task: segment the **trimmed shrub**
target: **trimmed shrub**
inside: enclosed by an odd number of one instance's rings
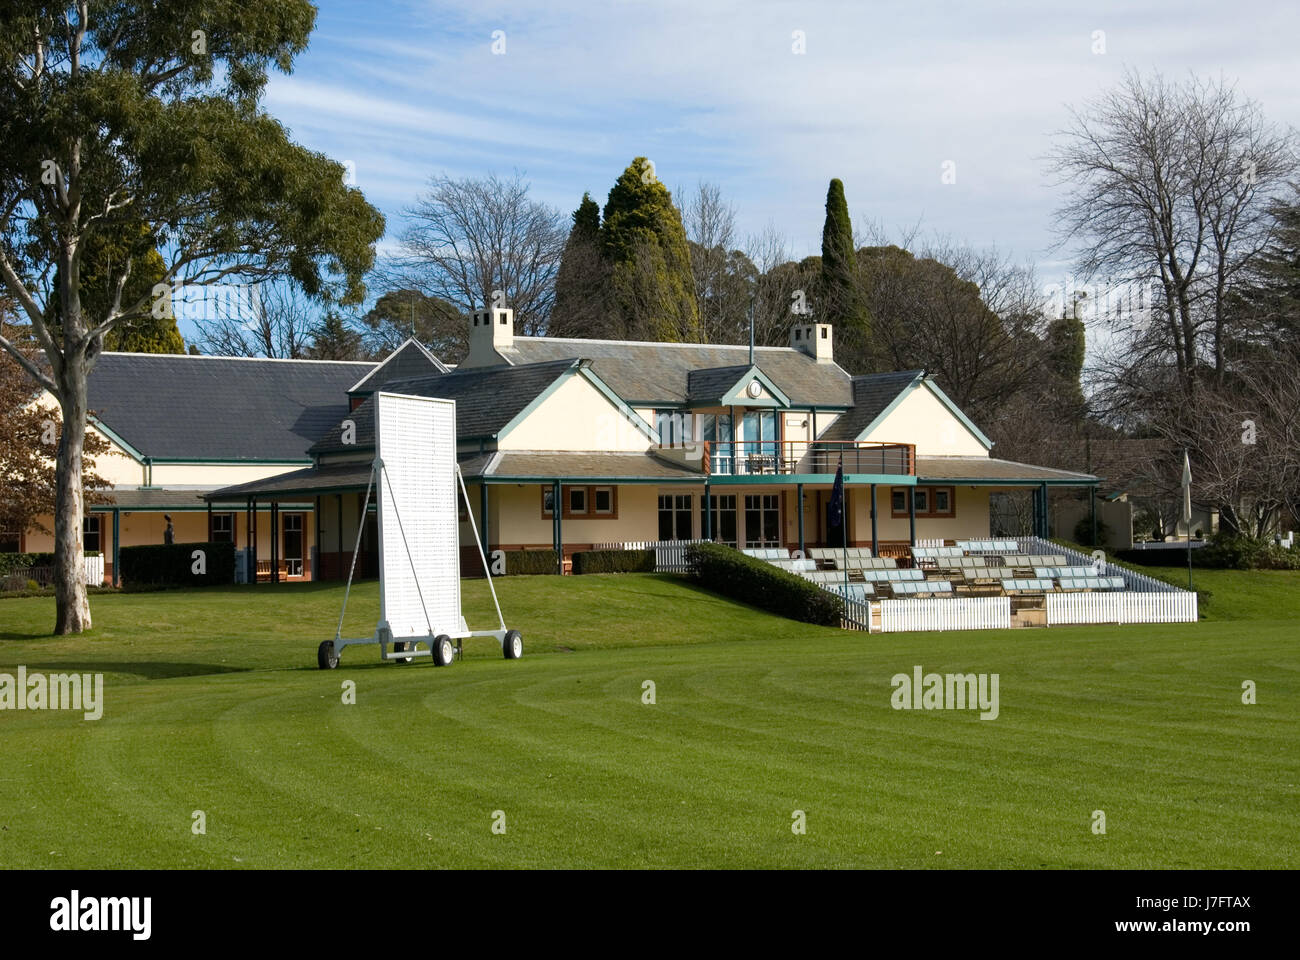
[[[826,626],[840,626],[844,611],[843,600],[802,578],[723,545],[712,543],[688,545],[686,555],[692,577],[702,585],[716,592],[795,620]]]
[[[542,549],[540,550],[526,550],[504,551],[505,567],[505,575],[553,575],[557,573],[557,555],[554,549]],[[489,564],[493,564],[493,554],[488,555]]]
[[[1300,550],[1286,548],[1270,540],[1259,540],[1238,536],[1218,535],[1205,546],[1192,551],[1192,566],[1211,568],[1246,570],[1253,569],[1300,570]]]
[[[195,542],[164,545],[147,545],[123,547],[120,551],[122,580],[135,586],[150,585],[193,586],[227,584],[233,583],[235,578],[235,546],[229,542]],[[206,554],[206,574],[199,575],[192,572],[194,561],[192,553],[202,549]]]
[[[41,567],[47,566],[52,567],[54,563],[54,553],[5,553],[0,555],[0,576],[6,575],[11,571],[18,568]]]
[[[575,553],[573,559],[573,574],[583,574],[654,572],[656,567],[655,553],[653,549],[639,550],[597,550]]]

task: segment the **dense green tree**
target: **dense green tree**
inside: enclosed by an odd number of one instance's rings
[[[336,310],[328,310],[317,325],[312,330],[312,344],[308,351],[310,359],[356,361],[366,359],[362,343],[362,334],[354,328],[342,314]]]
[[[636,157],[611,188],[604,210],[601,238],[602,254],[610,272],[611,294],[627,336],[664,341],[698,341],[700,336],[698,309],[685,230],[670,193],[658,179],[653,166],[645,157]]]
[[[818,316],[820,320],[834,324],[846,335],[865,340],[869,326],[868,314],[858,272],[852,228],[842,182],[838,179],[832,179],[828,189],[823,232]]]
[[[104,287],[113,294],[106,306],[82,301],[81,280],[86,252],[98,237],[140,236],[164,256],[166,282],[192,286],[286,276],[309,296],[359,303],[384,220],[356,189],[345,186],[342,165],[292,142],[285,129],[259,105],[271,67],[287,73],[308,42],[317,10],[308,0],[266,0],[252,5],[215,0],[121,0],[105,3],[32,1],[0,7],[0,143],[0,281],[25,314],[46,357],[42,366],[1,335],[0,346],[59,401],[63,425],[56,455],[55,567],[56,633],[77,633],[92,626],[82,570],[83,473],[89,376],[110,332],[151,311],[153,295],[128,302],[124,294],[131,277],[125,262],[113,261]],[[61,278],[57,312],[47,315],[55,273]]]
[[[117,231],[89,233],[83,243],[80,276],[80,295],[83,312],[90,316],[107,316],[115,295],[113,287],[119,269],[129,263],[129,273],[122,292],[122,301],[128,303],[149,299],[153,305],[150,310],[120,322],[104,335],[104,350],[146,353],[185,353],[185,344],[177,326],[170,296],[155,298],[152,292],[157,284],[164,284],[167,271],[164,259],[154,245],[148,228],[141,224],[115,225]],[[52,293],[46,307],[47,322],[52,324],[61,311],[59,293],[63,280],[56,269]]]
[[[400,289],[385,292],[361,319],[361,335],[364,349],[376,360],[386,356],[412,336],[445,363],[458,364],[468,353],[468,320],[454,305],[438,297],[429,297],[414,289]]]
[[[609,273],[601,248],[600,225],[600,208],[588,193],[584,193],[581,203],[572,216],[572,224],[556,277],[555,300],[547,330],[548,335],[564,337],[614,338],[622,335],[621,329],[614,329],[617,319],[609,305]]]
[[[1085,404],[1081,380],[1086,351],[1085,328],[1083,321],[1077,317],[1068,316],[1055,319],[1048,324],[1045,336],[1044,370],[1052,379],[1052,391],[1058,396],[1060,412],[1074,420],[1084,416]]]

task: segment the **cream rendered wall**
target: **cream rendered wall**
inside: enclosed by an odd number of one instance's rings
[[[637,452],[646,450],[652,445],[646,434],[631,424],[617,407],[589,381],[579,374],[569,375],[524,421],[500,437],[496,446],[502,450],[521,450],[618,451]]]
[[[916,444],[917,456],[988,456],[989,452],[974,434],[924,385],[912,389],[893,411],[862,440]]]
[[[616,487],[618,517],[614,519],[581,519],[568,517],[562,518],[562,533],[565,544],[579,544],[655,540],[658,534],[657,487],[652,484],[626,484]],[[492,545],[551,547],[553,541],[552,518],[541,514],[543,484],[489,484],[490,515],[492,522],[489,538]],[[471,544],[467,524],[462,524],[462,544]]]
[[[961,539],[987,537],[989,533],[989,488],[984,487],[954,486],[956,517],[942,518],[917,517],[916,534],[918,539]],[[877,485],[878,526],[879,540],[908,541],[910,531],[908,517],[893,518],[890,503],[891,486]],[[870,487],[852,486],[852,537],[861,544],[869,544],[871,537],[870,502]]]

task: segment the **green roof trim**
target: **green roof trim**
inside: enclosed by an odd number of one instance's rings
[[[90,415],[87,420],[99,431],[125,451],[138,462],[143,463],[145,459],[144,455],[97,417]]]

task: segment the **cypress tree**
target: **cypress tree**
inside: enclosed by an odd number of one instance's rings
[[[622,332],[614,328],[608,304],[608,279],[600,244],[600,208],[588,193],[584,193],[581,203],[572,216],[573,223],[556,276],[555,287],[555,300],[547,330],[548,335],[599,339],[617,337]]]
[[[870,323],[856,276],[856,261],[851,224],[842,182],[838,179],[831,179],[828,191],[822,241],[820,319],[864,337]]]

